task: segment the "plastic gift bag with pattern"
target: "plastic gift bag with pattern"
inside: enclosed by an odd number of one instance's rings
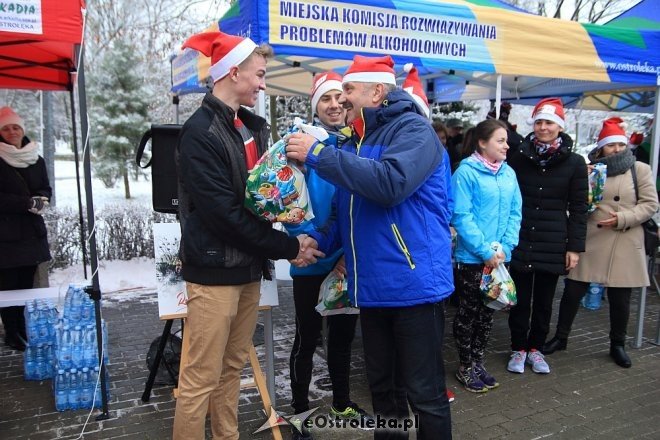
[[[311,220],[314,216],[305,181],[305,176],[296,164],[287,160],[286,151],[286,141],[286,136],[271,146],[257,162],[253,169],[249,173],[246,188],[245,206],[258,216],[272,222],[280,222],[294,224],[298,224],[305,220]],[[307,132],[318,138],[324,133],[327,139],[327,133],[322,129],[305,124],[297,117],[294,126],[288,134],[300,131]],[[319,130],[323,131],[319,135]]]
[[[588,196],[588,213],[594,212],[603,198],[603,191],[607,173],[607,165],[600,163],[595,163],[588,176],[589,187]]]
[[[339,314],[358,314],[360,308],[352,307],[348,296],[346,279],[338,277],[335,272],[331,272],[325,279],[321,285],[319,293],[319,301],[316,307],[317,312],[323,316]]]
[[[516,287],[509,273],[504,264],[500,264],[495,268],[484,266],[480,284],[480,289],[484,296],[483,299],[487,307],[497,310],[507,310],[517,304]],[[500,252],[502,248],[500,243],[493,242],[491,246],[496,252]]]

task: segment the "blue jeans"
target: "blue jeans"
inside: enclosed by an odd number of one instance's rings
[[[366,371],[371,393],[374,413],[382,418],[400,418],[407,413],[407,408],[401,408],[405,403],[401,398],[402,388],[404,389],[413,412],[419,419],[418,440],[451,440],[451,418],[449,404],[446,393],[444,366],[442,351],[444,328],[444,311],[442,303],[434,303],[408,307],[386,308],[360,308],[360,318],[365,357]],[[408,433],[377,429],[373,438],[379,440],[408,438]]]

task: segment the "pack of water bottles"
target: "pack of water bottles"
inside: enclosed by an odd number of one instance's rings
[[[74,368],[67,370],[60,368],[54,377],[53,384],[53,389],[55,400],[55,406],[57,411],[75,410],[82,409],[89,409],[93,406],[98,408],[102,406],[101,390],[101,386],[99,378],[99,365],[92,368],[84,367],[80,369]],[[107,369],[106,370],[106,383],[109,383]],[[107,394],[109,399],[109,391]]]
[[[26,302],[25,311],[26,332],[28,339],[24,355],[24,376],[26,380],[42,380],[52,378],[56,360],[56,349],[55,351],[56,337],[55,326],[58,320],[58,313],[52,301],[48,300],[32,300]]]

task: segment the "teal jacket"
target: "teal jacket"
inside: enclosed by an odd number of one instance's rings
[[[457,233],[457,241],[454,258],[458,263],[477,264],[485,262],[493,256],[494,252],[491,248],[492,241],[502,243],[506,261],[510,261],[513,248],[517,247],[522,216],[522,199],[515,173],[505,162],[495,174],[482,163],[472,157],[468,157],[462,161],[452,177],[452,189],[455,203],[452,219],[452,225]]]

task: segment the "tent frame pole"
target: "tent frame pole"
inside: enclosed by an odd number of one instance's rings
[[[74,91],[73,86],[70,90],[70,102],[72,122],[72,134],[74,155],[76,178],[76,182],[77,194],[81,244],[83,265],[84,278],[87,279],[87,252],[86,247],[82,200],[80,178],[80,163],[77,133],[76,112]]]
[[[100,305],[101,293],[98,275],[98,266],[96,232],[94,211],[92,190],[89,133],[86,98],[84,66],[84,46],[80,52],[80,68],[78,74],[78,91],[81,120],[81,132],[83,143],[83,162],[89,237],[90,257],[90,263],[92,274],[92,286],[87,288],[86,291],[94,302],[95,308],[98,357],[100,362],[102,413],[96,417],[97,421],[109,419],[106,372],[103,349],[103,336]]]

